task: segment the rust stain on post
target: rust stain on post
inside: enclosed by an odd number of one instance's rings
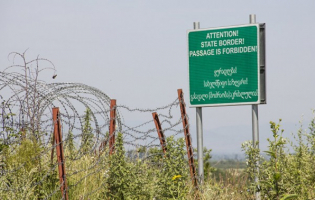
[[[52,145],[51,158],[51,164],[53,164],[54,151],[55,139],[55,132],[53,135],[52,141]]]
[[[99,151],[99,156],[103,153],[107,144],[108,140],[108,138],[107,138],[100,144]]]
[[[110,155],[114,153],[115,135],[115,131],[116,119],[115,121],[116,117],[116,100],[114,99],[112,99],[110,103],[110,117],[109,134],[109,145]]]
[[[166,154],[166,144],[164,134],[162,130],[158,115],[155,111],[154,113],[152,113],[153,118],[155,123],[156,128],[159,138],[162,149],[164,154]]]
[[[68,200],[68,189],[66,180],[65,163],[63,150],[62,141],[62,137],[60,120],[59,115],[59,108],[53,108],[53,115],[54,131],[54,135],[56,147],[56,149],[58,164],[59,178],[61,187],[61,191],[63,198],[63,199]],[[52,154],[53,156],[53,151]]]
[[[188,160],[190,169],[190,173],[194,187],[195,186],[196,188],[197,184],[197,180],[195,176],[196,172],[195,165],[194,167],[193,151],[189,129],[188,119],[187,116],[185,106],[182,89],[178,89],[178,96],[180,107],[183,126],[185,137],[187,152]]]

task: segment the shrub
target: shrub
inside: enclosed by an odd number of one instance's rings
[[[187,162],[185,158],[186,152],[184,149],[185,145],[184,142],[184,138],[179,138],[177,141],[172,135],[166,139],[166,144],[167,150],[165,154],[162,159],[162,166],[161,171],[157,174],[158,178],[158,185],[159,189],[157,198],[158,197],[165,199],[166,198],[179,199],[185,199],[187,195],[188,191],[188,174],[189,170]]]

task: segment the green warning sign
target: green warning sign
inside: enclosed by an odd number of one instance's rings
[[[191,107],[212,106],[219,106],[245,104],[260,104],[259,48],[259,24],[251,24],[238,26],[207,29],[201,29],[188,31],[188,44],[189,74],[190,102]]]

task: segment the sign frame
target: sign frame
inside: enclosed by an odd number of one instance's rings
[[[228,26],[216,27],[212,28],[194,29],[187,31],[187,38],[188,44],[187,42],[188,64],[188,74],[189,94],[189,107],[209,107],[230,106],[245,105],[262,104],[266,104],[266,90],[265,55],[265,23],[258,24],[260,23],[254,23],[252,24],[247,24]],[[258,92],[257,97],[257,101],[241,102],[218,103],[208,104],[191,104],[191,84],[190,65],[189,50],[190,52],[189,45],[189,34],[194,32],[209,31],[219,31],[223,29],[232,29],[241,28],[244,27],[257,27],[257,39],[256,37],[257,43],[257,88]]]

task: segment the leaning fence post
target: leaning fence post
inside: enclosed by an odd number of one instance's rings
[[[108,138],[107,138],[102,142],[101,143],[99,149],[99,157],[101,155],[105,148],[107,144],[108,140]]]
[[[54,151],[55,139],[55,134],[53,134],[52,143],[51,157],[51,164],[53,164]]]
[[[52,109],[53,111],[53,115],[54,131],[54,135],[56,147],[56,149],[58,164],[59,178],[61,186],[61,191],[63,199],[68,200],[68,189],[66,180],[65,163],[63,148],[62,143],[62,137],[60,119],[59,109],[60,108],[56,107]]]
[[[116,117],[116,100],[114,99],[112,99],[110,103],[110,117],[109,134],[109,145],[110,155],[114,152],[115,136],[115,131],[116,119],[115,121]]]
[[[162,130],[158,115],[155,111],[154,113],[152,113],[153,118],[155,123],[156,128],[159,138],[161,146],[163,150],[163,153],[166,154],[166,144],[164,134]]]
[[[194,186],[197,187],[197,182],[196,175],[195,177],[196,172],[194,164],[193,152],[193,148],[191,143],[191,139],[189,131],[189,127],[188,120],[186,112],[185,106],[182,89],[178,89],[178,96],[180,107],[182,120],[185,137],[187,152],[189,165],[190,169],[190,173],[192,180]]]

